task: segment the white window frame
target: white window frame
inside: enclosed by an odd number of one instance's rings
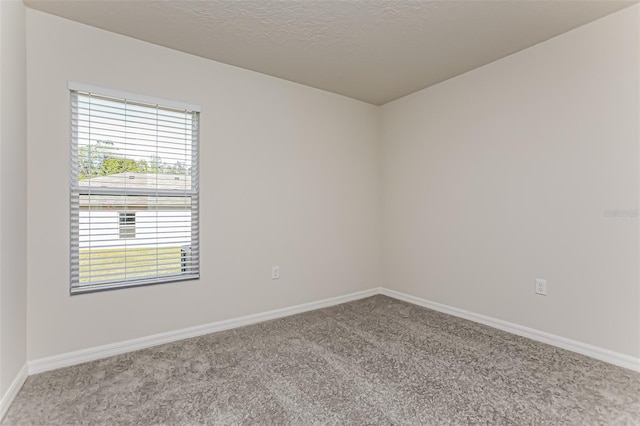
[[[119,211],[118,214],[118,229],[119,239],[130,239],[136,237],[136,211]]]
[[[200,250],[199,231],[199,124],[200,106],[192,104],[163,99],[70,81],[68,85],[70,96],[71,130],[71,180],[70,184],[71,204],[71,267],[70,294],[77,294],[122,288],[127,288],[154,284],[199,279],[199,256]],[[74,110],[77,92],[94,94],[98,96],[115,98],[119,100],[144,103],[162,107],[183,110],[193,113],[192,118],[193,124],[191,146],[192,151],[191,174],[191,191],[180,191],[180,196],[188,196],[191,201],[191,243],[188,248],[188,257],[181,251],[181,264],[186,257],[189,263],[187,267],[182,263],[181,275],[161,276],[154,278],[117,280],[95,284],[79,284],[79,255],[80,251],[79,232],[79,200],[81,195],[88,195],[86,188],[79,185],[78,170],[78,134],[74,120],[75,115]],[[137,196],[177,196],[174,190],[156,188],[152,190],[129,188],[91,188],[90,195],[96,195]],[[122,229],[120,220],[122,212],[118,212],[118,235]],[[125,215],[133,213],[124,211]]]

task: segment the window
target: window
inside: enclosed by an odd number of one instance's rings
[[[135,212],[120,212],[119,215],[119,239],[135,238]]]
[[[199,107],[70,83],[71,107],[71,294],[199,278],[199,196],[198,171]]]

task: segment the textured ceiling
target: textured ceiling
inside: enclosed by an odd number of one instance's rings
[[[447,79],[533,45],[632,4],[637,1],[423,1],[391,0],[227,0],[204,1],[182,0],[159,1],[69,0],[25,0],[26,6],[100,28],[207,58],[286,79],[379,105]]]

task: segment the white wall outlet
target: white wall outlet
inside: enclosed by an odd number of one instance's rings
[[[541,295],[547,295],[547,281],[543,279],[536,279],[535,282],[535,293]]]
[[[279,279],[280,277],[280,273],[279,266],[273,266],[272,269],[272,273],[271,278],[272,280]]]

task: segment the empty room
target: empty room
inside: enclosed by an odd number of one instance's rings
[[[4,425],[396,424],[401,425],[533,424],[640,425],[640,5],[637,1],[181,0],[0,0],[0,422]]]

